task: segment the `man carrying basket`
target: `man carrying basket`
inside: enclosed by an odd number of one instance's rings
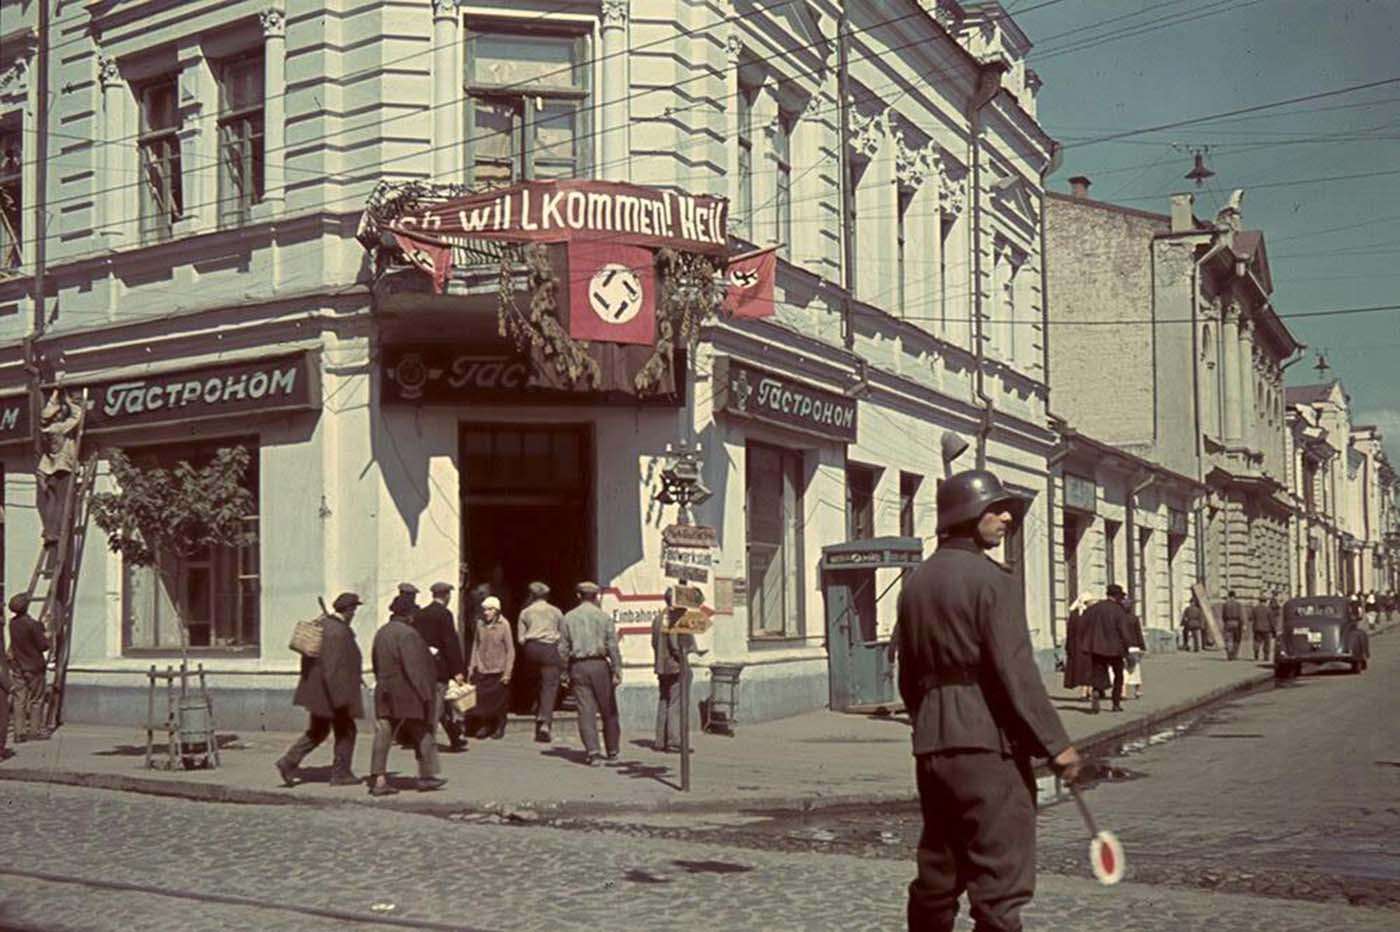
[[[307,709],[310,718],[307,730],[274,765],[286,786],[296,786],[299,763],[334,732],[333,765],[329,783],[334,786],[356,785],[361,782],[352,770],[356,732],[356,719],[362,715],[361,686],[362,656],[350,624],[361,602],[357,594],[346,592],[337,596],[332,605],[332,611],[319,619],[321,632],[320,644],[300,643],[294,638],[293,646],[302,652],[300,679],[294,697],[294,704]]]

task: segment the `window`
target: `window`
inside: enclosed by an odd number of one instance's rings
[[[865,539],[874,537],[874,494],[878,479],[878,471],[869,467],[854,465],[848,465],[846,472],[847,480],[847,498],[848,512],[847,531],[850,539]]]
[[[908,292],[906,278],[907,213],[913,197],[912,192],[901,189],[897,195],[896,258],[897,307],[901,316],[909,316],[909,309],[906,305]]]
[[[251,206],[264,198],[264,67],[262,53],[241,56],[219,66],[219,222],[221,226],[236,226],[249,221]]]
[[[900,535],[907,537],[917,536],[916,507],[917,494],[923,480],[922,476],[915,474],[900,472]]]
[[[778,243],[783,244],[779,254],[785,256],[790,255],[792,214],[791,188],[792,182],[791,153],[791,137],[793,118],[791,114],[780,112],[775,127],[773,141],[776,170],[775,207],[775,235]]]
[[[174,222],[183,215],[183,195],[177,95],[178,78],[174,75],[167,75],[138,88],[139,116],[139,146],[142,176],[141,193],[141,227],[143,239],[147,241],[168,240]]]
[[[1106,585],[1111,585],[1117,582],[1116,573],[1116,543],[1120,522],[1109,521],[1105,520],[1104,524]]]
[[[467,141],[466,161],[470,184],[509,183],[521,180],[583,177],[588,169],[587,152],[589,101],[586,37],[573,34],[476,29],[469,32],[466,41]]]
[[[1078,547],[1081,536],[1081,529],[1079,519],[1073,515],[1065,513],[1062,531],[1063,559],[1065,568],[1066,592],[1066,604],[1071,604],[1078,599],[1080,591],[1078,561],[1079,563]]]
[[[22,261],[22,237],[23,223],[22,179],[23,153],[21,127],[18,120],[0,128],[0,269],[18,268]]]
[[[801,453],[751,442],[747,447],[746,470],[747,565],[750,630],[754,637],[798,637],[802,632],[804,571],[802,554],[803,458]]]
[[[752,103],[757,90],[741,85],[736,101],[738,130],[738,173],[737,208],[735,212],[736,233],[751,241],[755,234],[753,227],[753,116]]]
[[[124,566],[123,574],[124,647],[127,652],[180,650],[182,640],[180,615],[185,619],[191,649],[256,652],[260,642],[260,575],[259,544],[256,536],[248,545],[210,550],[160,568]],[[243,445],[250,451],[250,460],[244,483],[258,502],[259,488],[257,439],[244,438],[191,445],[183,445],[128,451],[135,462],[169,468],[184,460],[199,468],[211,461],[220,447]],[[260,520],[256,512],[243,518],[248,529],[257,535]]]

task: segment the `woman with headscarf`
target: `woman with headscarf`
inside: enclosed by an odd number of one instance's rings
[[[487,596],[481,604],[481,618],[476,627],[474,647],[468,669],[468,680],[477,687],[477,703],[470,716],[468,727],[475,737],[503,738],[505,732],[508,710],[508,686],[513,672],[515,652],[511,626],[501,613],[501,603],[496,596]]]
[[[1065,657],[1063,686],[1068,689],[1079,688],[1081,699],[1088,699],[1091,695],[1090,686],[1092,678],[1092,657],[1087,648],[1087,640],[1083,637],[1082,622],[1082,613],[1094,601],[1086,594],[1078,597],[1071,605],[1067,623],[1064,645]]]

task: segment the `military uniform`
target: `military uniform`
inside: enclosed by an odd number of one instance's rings
[[[1254,606],[1251,612],[1252,632],[1252,651],[1254,660],[1272,661],[1272,619],[1273,613],[1268,603],[1261,598],[1258,604]]]
[[[1222,608],[1221,615],[1223,623],[1227,659],[1233,660],[1237,657],[1241,643],[1245,615],[1243,606],[1232,597],[1227,599]]]
[[[911,929],[952,930],[960,894],[966,889],[978,929],[1019,931],[1021,909],[1032,899],[1035,883],[1035,787],[1031,767],[1032,757],[1054,757],[1070,745],[1032,658],[1022,593],[1010,572],[984,555],[974,539],[948,538],[903,585],[898,612],[899,688],[914,727],[913,746],[924,825],[917,856],[918,876],[909,886],[908,921]]]

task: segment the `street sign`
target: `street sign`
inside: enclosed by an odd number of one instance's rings
[[[665,575],[683,582],[709,582],[709,567],[695,565],[667,560],[663,565],[663,571]]]
[[[718,538],[716,529],[708,526],[692,525],[677,525],[666,526],[663,530],[663,543],[670,547],[681,548],[701,548],[710,549],[718,546]]]
[[[702,590],[697,587],[680,585],[671,588],[672,605],[677,608],[697,610],[704,605],[704,596]]]
[[[695,609],[687,609],[683,612],[673,613],[665,629],[665,633],[677,635],[693,635],[702,634],[709,630],[712,624],[711,618],[703,612]]]

